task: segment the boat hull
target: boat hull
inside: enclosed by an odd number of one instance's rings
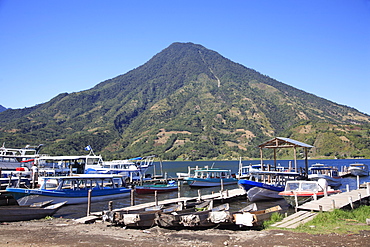
[[[279,191],[267,189],[259,187],[254,187],[247,191],[247,197],[250,202],[264,201],[273,200],[282,199],[282,196],[279,195]]]
[[[11,193],[20,205],[30,205],[42,201],[52,200],[56,203],[67,201],[66,205],[67,204],[80,204],[88,202],[88,190],[55,191],[45,190],[38,190],[15,188],[7,188],[7,191]],[[91,197],[91,202],[103,201],[116,199],[124,197],[129,196],[131,189],[123,188],[118,188],[120,189],[92,190]]]
[[[7,222],[24,221],[44,218],[47,216],[51,216],[55,214],[64,204],[63,202],[60,203],[51,205],[51,206],[44,208],[29,207],[23,206],[14,205],[10,206],[4,206],[0,207],[0,221],[3,222]]]
[[[258,182],[244,179],[240,179],[242,180],[239,180],[238,184],[247,192],[251,189],[255,187],[257,187],[269,190],[274,191],[280,192],[284,190],[284,187],[271,185],[269,184]]]
[[[217,178],[204,178],[206,179],[198,178],[185,178],[185,181],[187,181],[190,187],[210,187],[221,186],[221,179]],[[225,178],[227,179],[222,179],[223,186],[224,185],[235,184],[239,181],[237,179],[233,178]]]
[[[178,186],[136,186],[135,189],[136,193],[139,194],[154,194],[156,190],[157,192],[158,193],[163,193],[167,192],[176,191],[178,190]]]
[[[351,166],[348,170],[351,176],[368,176],[369,174],[368,170],[366,170],[359,168],[351,168]]]
[[[309,174],[308,177],[309,180],[314,181],[319,181],[319,179],[325,179],[330,187],[332,187],[336,188],[341,186],[342,182],[342,178],[338,176],[339,177],[333,177],[325,175],[319,174]]]

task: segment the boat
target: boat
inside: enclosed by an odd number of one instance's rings
[[[224,212],[223,214],[227,216],[228,215],[229,205],[228,203],[222,204],[218,206],[214,207],[213,206],[213,201],[208,208],[207,210],[203,210],[190,213],[186,213],[179,216],[180,220],[179,224],[187,228],[206,228],[218,226],[216,225],[220,223],[213,220],[216,218],[215,215],[216,212]]]
[[[39,202],[40,203],[35,203],[29,206],[20,206],[10,193],[4,192],[0,192],[0,222],[6,222],[23,221],[43,218],[47,216],[51,216],[65,204],[65,201],[57,204],[52,204],[53,202],[52,200]]]
[[[43,206],[24,206],[14,205],[4,206],[0,206],[0,222],[8,222],[23,221],[39,219],[54,215],[62,206],[66,204],[66,201],[50,205],[45,207]]]
[[[182,204],[177,204],[173,205],[166,206],[162,205],[159,205],[148,207],[143,210],[132,210],[124,211],[126,210],[112,211],[103,211],[103,220],[114,224],[119,225],[126,227],[133,228],[148,228],[156,225],[156,217],[157,213],[161,212],[166,213],[172,212],[179,211],[183,209]]]
[[[239,181],[231,174],[231,170],[222,169],[216,168],[208,168],[207,166],[204,168],[199,168],[195,170],[194,171],[194,175],[190,177],[185,177],[184,180],[185,181],[192,187],[207,187],[220,186],[221,184],[226,185],[231,184],[235,184]]]
[[[278,194],[284,190],[286,182],[290,180],[295,180],[301,177],[300,173],[292,172],[286,172],[264,171],[256,171],[251,173],[251,179],[239,179],[238,183],[247,193],[248,200],[252,202],[269,200],[282,199],[282,197]],[[262,179],[259,181],[257,180]]]
[[[282,212],[282,208],[278,205],[264,210],[259,210],[251,211],[241,210],[232,214],[233,218],[233,223],[238,226],[243,227],[241,226],[254,227],[259,227],[263,225],[263,222],[270,219],[272,214],[276,213],[280,213]]]
[[[324,164],[317,163],[310,166],[308,170],[308,180],[314,181],[318,181],[319,179],[323,179],[327,180],[329,186],[336,188],[341,186],[342,182],[342,177],[339,176],[339,173],[337,168],[324,165]]]
[[[205,200],[207,201],[199,202],[187,203],[186,206],[185,206],[181,204],[182,206],[181,210],[171,211],[173,212],[164,211],[160,211],[156,212],[156,216],[155,220],[156,224],[157,225],[163,228],[183,228],[183,225],[179,222],[181,222],[181,217],[187,215],[191,214],[198,211],[204,211],[208,210],[212,207],[211,203],[213,202],[209,200]]]
[[[304,181],[306,180],[289,181],[286,183],[285,190],[279,193],[288,203],[294,207],[298,206],[313,199],[323,197],[327,194],[328,195],[336,194],[342,192],[339,190],[335,190],[330,187],[325,179],[320,179],[317,181]]]
[[[138,157],[132,158],[125,160],[119,160],[105,161],[86,165],[85,172],[87,174],[115,174],[122,175],[129,178],[130,182],[142,180],[146,175],[148,169],[153,166],[154,156],[148,156],[144,157]]]
[[[5,174],[4,171],[16,171],[16,169],[22,167],[26,169],[30,170],[35,158],[40,157],[39,151],[43,145],[44,144],[41,144],[37,146],[33,146],[27,145],[23,148],[6,148],[4,142],[1,148],[0,146],[0,169],[2,170],[2,174]]]
[[[110,200],[121,198],[130,195],[131,189],[125,187],[124,177],[119,175],[89,174],[77,174],[79,175],[52,177],[43,177],[42,182],[41,187],[34,189],[7,187],[6,191],[11,193],[20,205],[29,205],[33,203],[48,200],[52,200],[56,203],[67,201],[67,204],[79,204],[88,202],[88,192],[91,191],[91,202]]]
[[[176,181],[173,180],[166,183],[148,183],[138,186],[135,187],[135,190],[137,194],[151,194],[155,193],[155,190],[158,193],[162,193],[166,192],[177,191],[178,190],[178,186],[176,182]]]
[[[93,166],[100,166],[103,164],[103,160],[101,156],[90,152],[88,155],[56,156],[44,155],[35,159],[35,163],[38,168],[39,177],[56,176],[63,176],[75,174],[84,174],[88,167]]]
[[[347,170],[350,174],[352,176],[368,176],[369,174],[369,170],[368,165],[364,164],[356,163],[352,164],[350,164]]]

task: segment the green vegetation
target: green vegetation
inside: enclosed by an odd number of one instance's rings
[[[313,234],[326,233],[324,234],[335,233],[342,234],[357,233],[362,230],[369,230],[369,227],[366,223],[366,218],[370,218],[370,206],[362,206],[358,208],[350,211],[342,210],[337,209],[332,212],[324,212],[320,213],[311,221],[301,226],[296,229],[298,231],[305,232]]]
[[[283,215],[280,213],[273,213],[270,220],[267,220],[263,222],[263,226],[264,228],[268,228],[271,225],[284,219]]]
[[[69,94],[63,93],[45,103],[28,108],[4,111],[0,113],[0,140],[10,147],[22,147],[27,144],[36,145],[41,143],[45,144],[42,153],[71,155],[83,153],[85,145],[91,145],[96,153],[102,155],[106,159],[115,159],[154,154],[165,160],[187,160],[255,158],[259,157],[257,145],[276,136],[288,137],[316,146],[309,152],[310,158],[370,158],[370,117],[352,108],[340,105],[289,86],[229,60],[203,46],[190,43],[174,43],[156,55],[145,64],[125,74],[103,82],[88,90]],[[291,151],[280,150],[277,158],[292,158]],[[267,150],[264,155],[266,159],[273,157],[273,153]]]
[[[366,219],[370,217],[370,206],[362,206],[358,208],[353,210],[344,210],[336,209],[331,212],[321,212],[315,217],[310,221],[304,224],[293,230],[294,231],[303,232],[313,234],[328,234],[332,233],[341,234],[354,234],[360,231],[365,230],[370,230],[369,225],[366,224]],[[269,229],[277,229],[269,226],[272,224],[281,220],[278,215],[270,221],[266,222],[265,227]]]

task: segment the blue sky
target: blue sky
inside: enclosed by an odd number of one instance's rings
[[[153,56],[174,42],[193,42],[215,51],[227,58],[287,84],[332,101],[355,108],[370,115],[370,0],[240,0],[222,1],[138,0],[0,0],[0,80],[1,90],[0,105],[11,108],[23,108],[46,102],[60,93],[86,90],[105,80],[125,73],[145,63]]]

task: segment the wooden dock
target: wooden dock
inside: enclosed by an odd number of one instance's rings
[[[272,225],[273,227],[288,228],[295,228],[313,219],[317,214],[317,212],[324,212],[331,211],[335,209],[342,209],[344,208],[353,209],[363,204],[368,204],[370,197],[370,191],[369,187],[365,189],[359,189],[351,191],[341,193],[321,198],[317,200],[310,201],[302,205],[297,208],[299,211],[283,219],[283,220]]]
[[[308,202],[298,207],[298,210],[321,211],[330,211],[334,209],[350,208],[354,209],[357,205],[361,204],[361,200],[368,200],[370,195],[369,190],[367,189],[358,189],[347,192],[344,192],[337,194],[321,198],[321,199]]]
[[[275,223],[272,225],[270,225],[274,227],[287,228],[295,228],[301,224],[303,224],[313,219],[317,214],[317,213],[305,211],[300,211],[287,217],[282,220],[282,221]]]
[[[242,189],[237,188],[239,189],[226,190],[221,193],[221,192],[206,195],[202,195],[195,197],[181,197],[155,202],[150,202],[122,208],[118,209],[114,209],[113,211],[123,211],[136,210],[140,210],[145,208],[154,206],[159,205],[167,205],[182,202],[180,203],[185,203],[189,201],[202,200],[228,200],[234,198],[247,195],[246,194],[246,192]]]

